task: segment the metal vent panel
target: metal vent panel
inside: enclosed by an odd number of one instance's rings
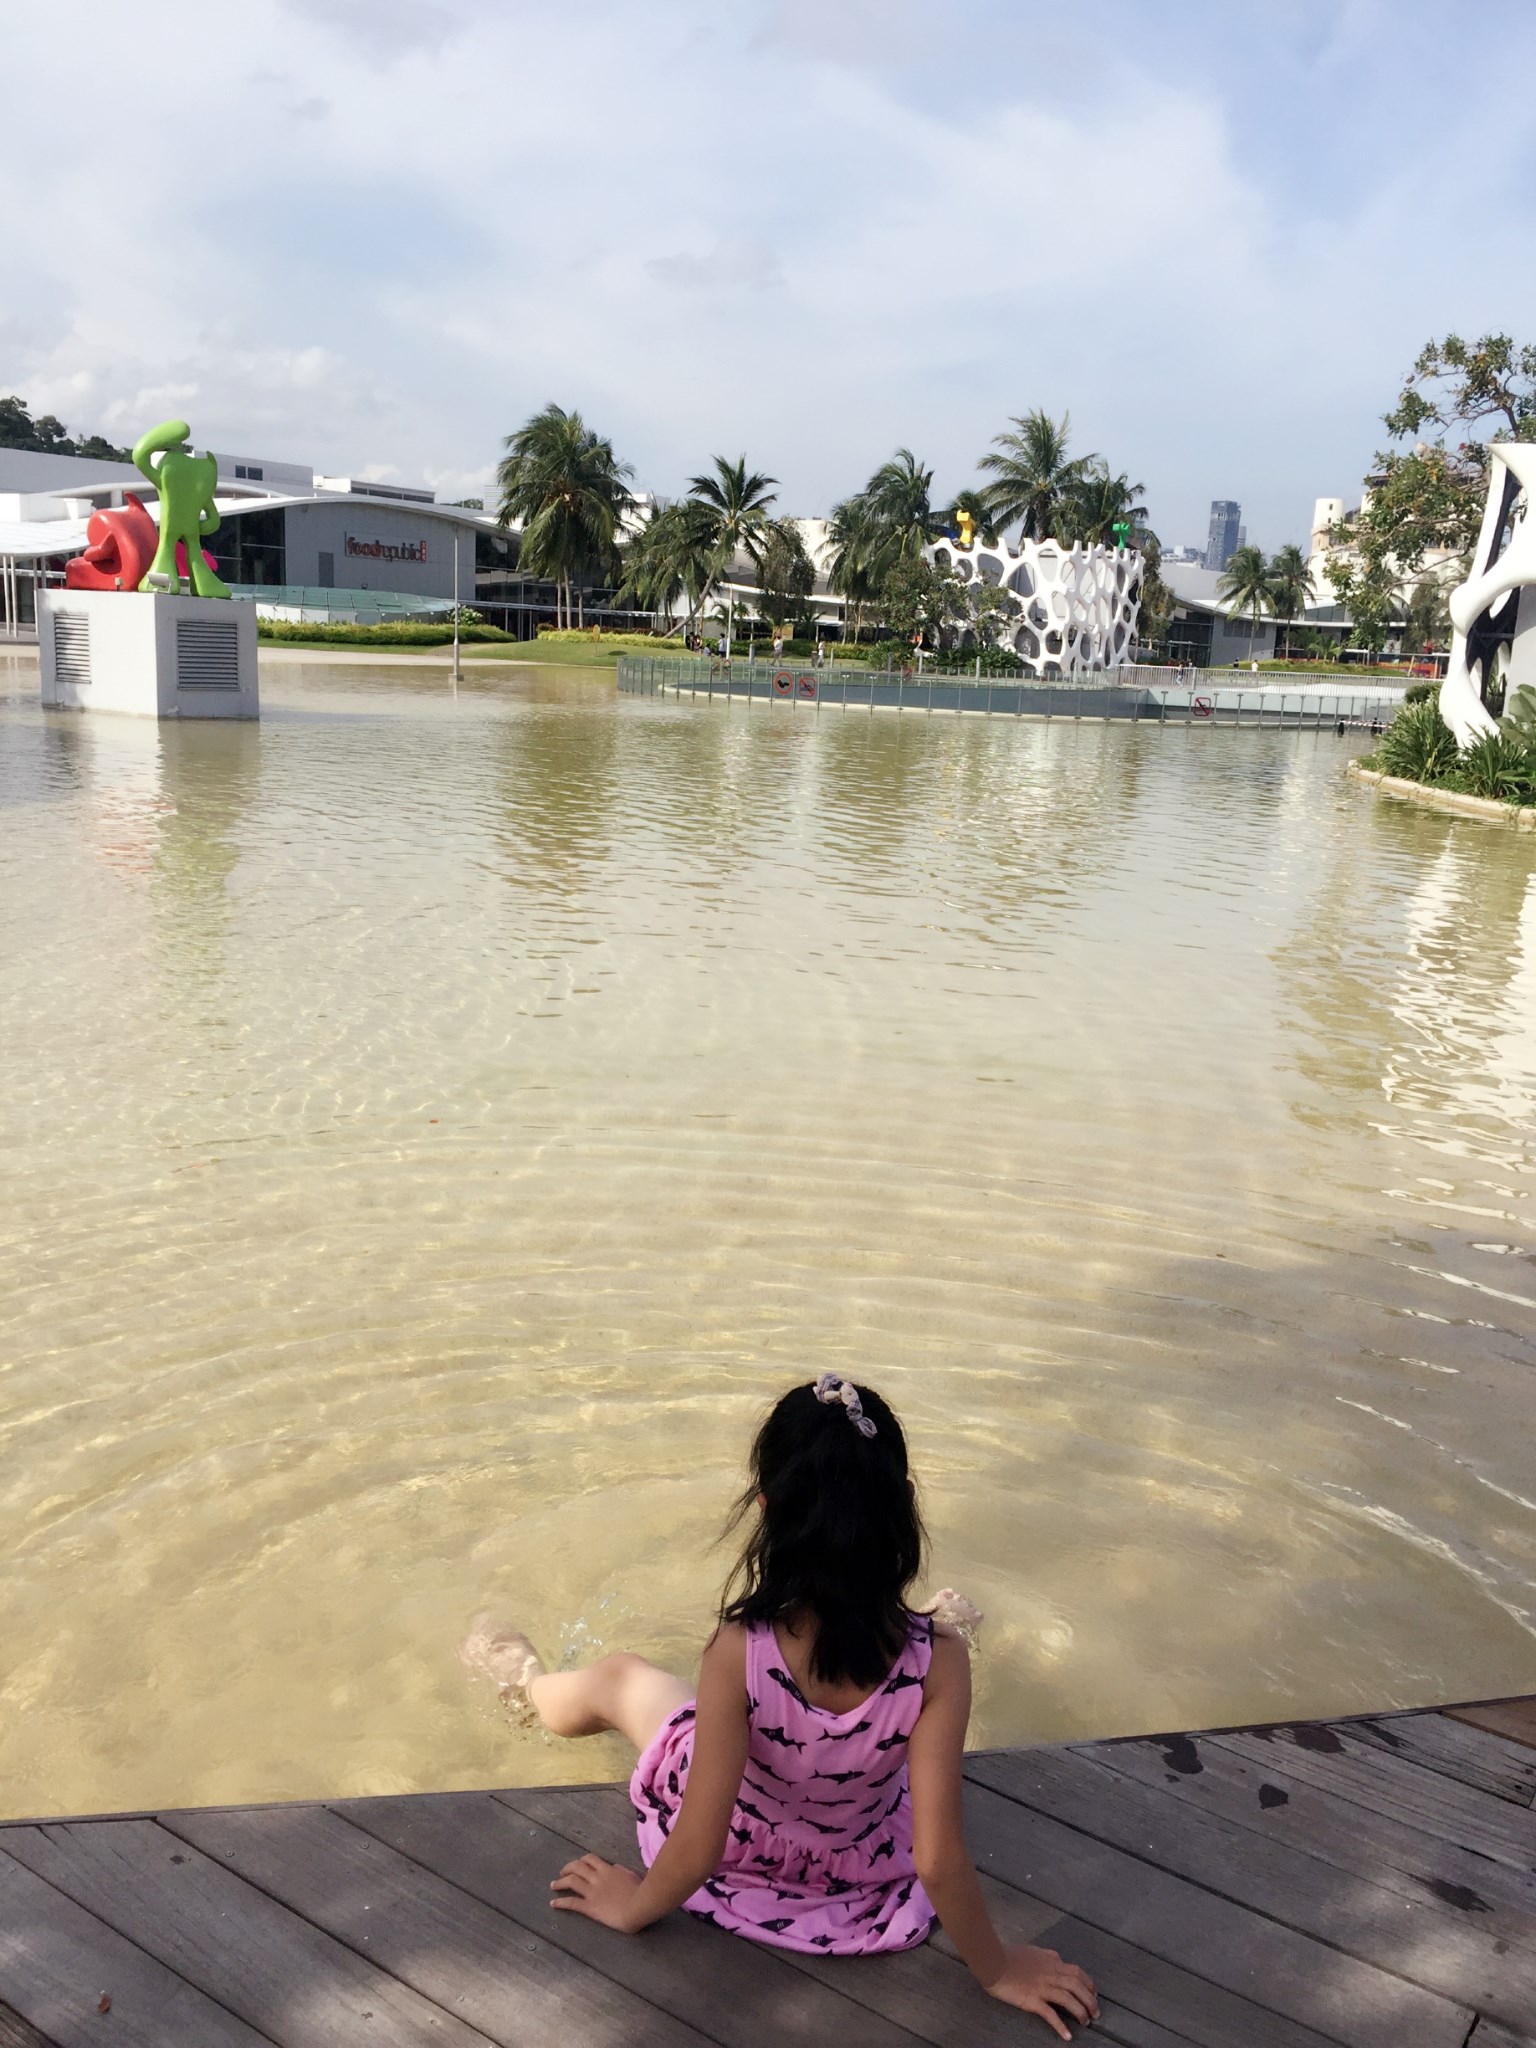
[[[55,675],[57,684],[70,687],[88,686],[91,680],[90,651],[90,620],[84,613],[55,613],[53,625]]]
[[[178,620],[176,626],[177,684],[178,689],[194,688],[239,689],[238,630],[235,622],[203,620]]]

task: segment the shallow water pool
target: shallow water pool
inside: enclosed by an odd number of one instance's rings
[[[453,1643],[477,1608],[519,1619],[558,1658],[630,1645],[685,1667],[696,1655],[726,1559],[711,1547],[756,1415],[784,1384],[831,1368],[877,1382],[910,1424],[935,1566],[988,1610],[973,1741],[1037,1741],[1536,1690],[1536,1488],[1528,1433],[1536,1384],[1536,844],[1388,801],[1344,780],[1351,742],[1320,735],[795,712],[616,699],[611,675],[476,666],[455,698],[444,668],[264,662],[262,726],[169,726],[40,712],[34,660],[0,657],[0,1810],[38,1813],[614,1775],[623,1752],[513,1732],[464,1678]]]

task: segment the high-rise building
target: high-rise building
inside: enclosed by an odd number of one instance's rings
[[[1212,500],[1207,548],[1204,557],[1204,566],[1209,570],[1223,570],[1240,544],[1240,506],[1237,501]]]

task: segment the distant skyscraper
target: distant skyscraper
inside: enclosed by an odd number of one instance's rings
[[[1213,501],[1211,505],[1208,541],[1203,565],[1210,570],[1224,570],[1240,543],[1240,505],[1235,501]]]

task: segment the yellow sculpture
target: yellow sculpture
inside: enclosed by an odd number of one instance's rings
[[[974,545],[975,535],[975,524],[973,516],[969,511],[963,509],[956,512],[956,522],[958,529],[958,540],[961,548],[968,550]]]

